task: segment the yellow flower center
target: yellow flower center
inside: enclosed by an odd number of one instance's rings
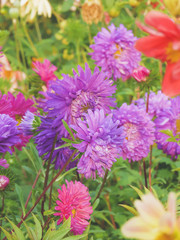
[[[122,52],[123,51],[121,47],[117,44],[116,43],[116,48],[117,50],[114,54],[114,58],[117,59],[118,59]]]
[[[158,236],[155,240],[177,240],[180,238],[174,233],[170,234],[162,233],[159,235]]]
[[[21,123],[22,117],[21,116],[17,114],[15,117],[16,121],[18,122],[17,126]]]
[[[76,209],[74,209],[72,210],[73,218],[74,218],[76,213]]]
[[[166,47],[167,60],[171,61],[172,63],[177,62],[180,58],[180,49],[174,49],[173,47],[173,43],[171,43],[173,42],[169,43],[167,49]]]

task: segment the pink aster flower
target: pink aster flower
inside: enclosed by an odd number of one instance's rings
[[[0,166],[5,167],[3,168],[8,168],[9,166],[9,165],[6,160],[7,159],[0,159]]]
[[[136,81],[139,82],[146,81],[146,80],[150,73],[150,70],[145,67],[141,66],[138,67],[133,70],[132,77],[135,78]]]
[[[75,235],[80,234],[82,234],[86,228],[89,224],[88,220],[90,219],[90,214],[92,214],[93,210],[90,201],[91,198],[88,191],[88,188],[81,183],[82,182],[75,181],[75,183],[66,181],[67,187],[63,184],[60,191],[60,189],[58,189],[59,196],[58,194],[59,201],[56,201],[57,205],[55,208],[58,212],[53,215],[58,216],[60,216],[60,218],[57,222],[58,225],[66,219],[70,218],[71,216],[71,230]]]
[[[57,77],[56,76],[54,73],[57,69],[57,67],[52,64],[51,63],[48,59],[45,59],[43,63],[39,62],[40,61],[33,62],[33,64],[35,68],[32,69],[41,77],[41,80],[45,82],[47,89],[49,86],[49,81],[54,80],[56,80]]]
[[[134,217],[124,224],[121,230],[124,235],[125,236],[132,239],[147,240],[180,240],[180,218],[176,217],[176,197],[175,193],[170,192],[168,198],[167,208],[165,209],[161,202],[157,199],[150,193],[142,196],[142,200],[136,200],[134,204],[139,214],[138,216]]]
[[[0,191],[3,190],[8,186],[10,181],[9,182],[9,178],[3,175],[0,175]]]

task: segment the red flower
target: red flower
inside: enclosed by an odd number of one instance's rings
[[[145,19],[145,23],[152,27],[145,26],[138,22],[137,25],[144,31],[150,34],[150,35],[142,38],[137,41],[135,47],[149,57],[153,57],[159,59],[163,62],[167,62],[166,72],[164,77],[162,86],[162,90],[166,95],[170,96],[174,96],[180,93],[180,71],[178,67],[180,66],[180,25],[175,23],[173,20],[166,15],[160,12],[155,11],[151,11],[146,15]]]

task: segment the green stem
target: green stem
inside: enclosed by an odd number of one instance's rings
[[[20,58],[20,53],[19,55],[20,52],[18,40],[17,31],[17,21],[18,20],[14,19],[11,21],[13,22],[14,32],[15,41],[16,47],[16,56],[18,63],[19,69],[20,67],[20,61],[21,63]]]
[[[1,219],[0,221],[0,225],[2,228],[2,224],[3,214],[4,206],[5,198],[3,194],[2,198],[2,202],[1,213],[1,217],[0,215]],[[1,234],[2,230],[0,227],[0,240],[1,238]]]
[[[79,41],[77,41],[76,48],[76,54],[78,62],[78,66],[80,63],[80,54]]]
[[[42,38],[39,25],[37,18],[35,18],[35,26],[38,38],[39,42],[40,40],[41,42]]]
[[[98,198],[99,198],[102,191],[106,182],[106,181],[108,174],[109,170],[107,168],[104,176],[103,181],[100,188],[98,193],[96,197],[93,202],[93,205]]]

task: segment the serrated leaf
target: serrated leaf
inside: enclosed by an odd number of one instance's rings
[[[35,240],[34,239],[30,230],[27,224],[25,224],[27,223],[23,221],[23,223],[27,231],[28,235],[28,236],[31,240]]]
[[[136,187],[131,185],[129,186],[134,189],[140,198],[143,197],[141,196],[145,194],[144,193]]]
[[[16,235],[18,239],[25,240],[23,233],[14,223],[7,218],[7,219],[11,225],[14,230]]]
[[[42,236],[42,229],[41,224],[35,215],[32,213],[35,223],[35,231],[37,238],[37,240],[41,240]]]
[[[4,233],[8,240],[13,240],[13,239],[12,235],[8,233],[5,229],[0,226],[0,227]]]
[[[46,216],[47,216],[51,215],[55,213],[56,212],[51,209],[44,211],[43,215]]]
[[[124,204],[118,204],[123,207],[133,214],[133,215],[137,216],[138,214],[136,210],[134,208]]]

